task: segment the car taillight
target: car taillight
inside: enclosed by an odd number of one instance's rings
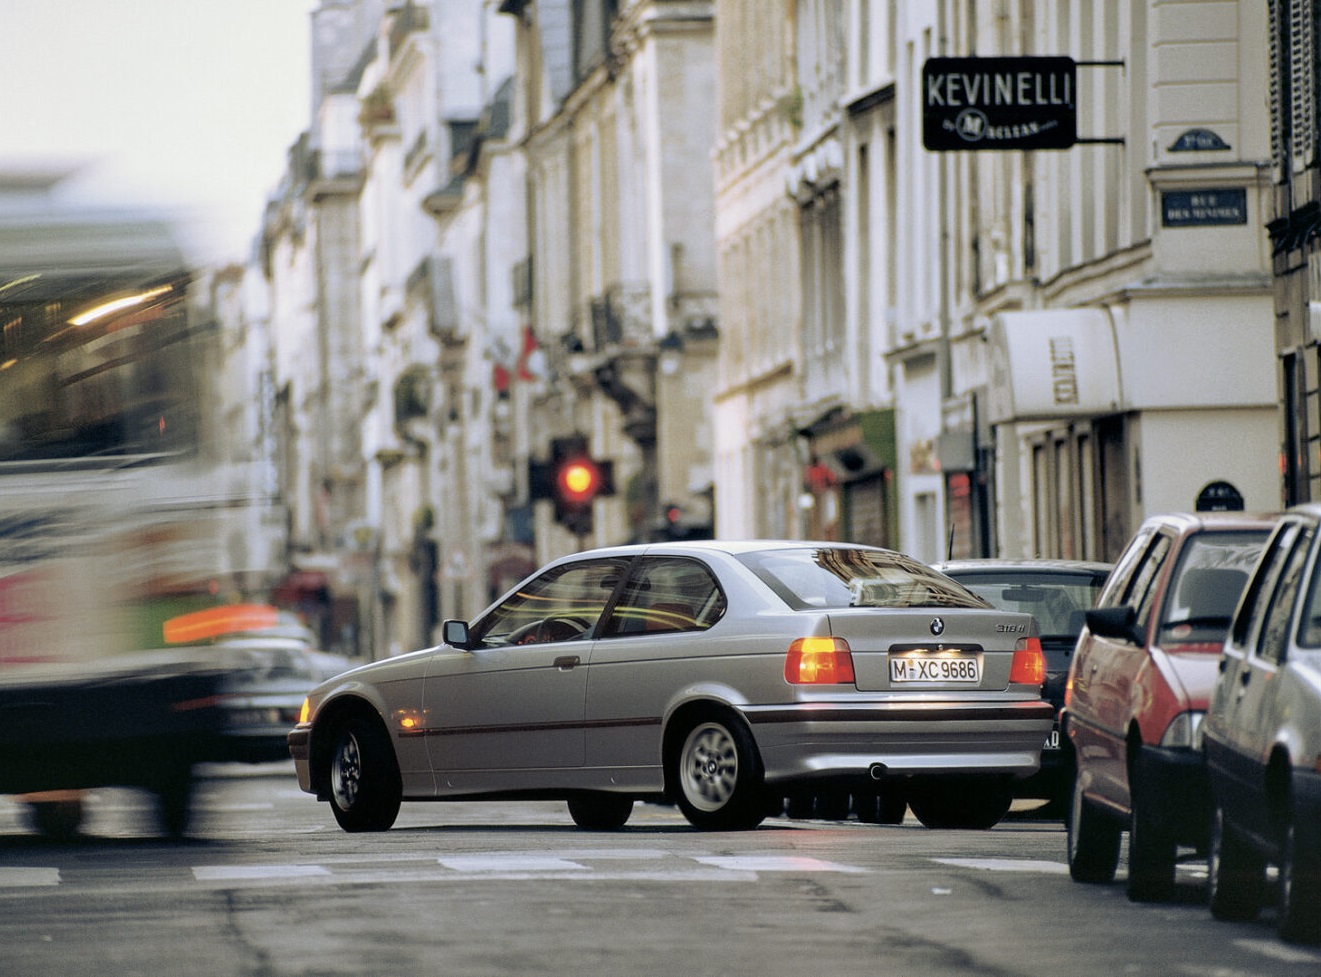
[[[1013,656],[1009,679],[1010,684],[1043,685],[1046,678],[1046,661],[1039,638],[1034,637],[1019,638]]]
[[[850,648],[844,639],[827,637],[809,637],[797,639],[791,644],[785,662],[785,680],[791,684],[854,684],[855,677]]]

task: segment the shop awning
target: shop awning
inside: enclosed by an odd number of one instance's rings
[[[1103,309],[1062,309],[997,313],[989,328],[990,380],[987,401],[987,420],[992,424],[1098,416],[1113,413],[1121,408],[1121,388],[1116,342],[1109,314]]]

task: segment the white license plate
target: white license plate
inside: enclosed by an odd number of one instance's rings
[[[961,654],[911,652],[891,656],[889,660],[891,685],[923,683],[932,684],[960,684],[975,685],[980,683],[982,678],[982,662],[980,656]]]
[[[1056,750],[1060,749],[1059,732],[1058,728],[1051,730],[1046,739],[1043,748],[1044,750]]]

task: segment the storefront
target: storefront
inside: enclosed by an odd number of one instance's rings
[[[1259,290],[1215,295],[1153,292],[1114,307],[1007,312],[994,316],[988,329],[989,363],[985,402],[994,455],[989,476],[994,485],[998,553],[1005,556],[1109,560],[1115,557],[1143,517],[1156,512],[1195,509],[1208,484],[1225,483],[1253,510],[1277,508],[1274,378],[1268,345],[1253,334],[1270,328],[1269,298]],[[1235,357],[1223,356],[1226,347],[1240,351]]]
[[[897,546],[897,501],[894,490],[895,450],[895,425],[893,409],[855,413],[839,408],[803,431],[811,453],[803,474],[804,506],[808,515],[807,535],[811,538],[841,540],[893,548]]]

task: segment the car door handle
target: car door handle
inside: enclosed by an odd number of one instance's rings
[[[561,670],[568,670],[577,666],[580,662],[580,658],[574,655],[558,656],[553,661],[554,667]]]

